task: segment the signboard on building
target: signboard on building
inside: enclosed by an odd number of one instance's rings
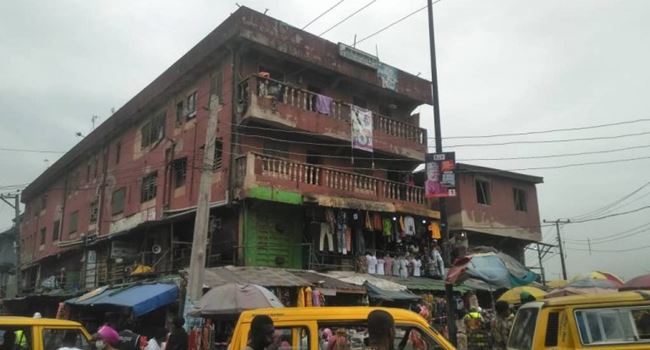
[[[96,288],[97,282],[97,256],[95,250],[88,250],[86,254],[85,269],[85,275],[84,279],[85,289],[92,289]]]
[[[342,43],[338,43],[339,51],[339,55],[342,57],[373,69],[377,69],[379,62],[379,58],[370,54],[355,48]]]
[[[373,119],[371,111],[357,106],[352,105],[351,108],[352,132],[351,130],[352,142],[352,147],[356,149],[364,150],[369,152],[373,152]]]
[[[425,194],[427,198],[456,197],[455,172],[456,168],[454,152],[441,153],[427,154],[425,159],[426,167]]]
[[[125,258],[130,257],[137,254],[137,249],[134,245],[127,242],[121,241],[111,241],[111,257],[116,258]]]

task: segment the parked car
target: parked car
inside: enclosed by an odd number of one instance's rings
[[[4,349],[10,348],[18,350],[57,350],[65,347],[86,350],[90,349],[89,343],[90,335],[88,332],[80,323],[66,320],[42,318],[16,317],[10,316],[2,316],[0,319],[0,339],[2,339]],[[5,346],[4,342],[11,341],[15,342],[13,347]]]
[[[577,349],[594,347],[598,349],[650,349],[650,290],[562,297],[524,304],[518,311],[508,341],[508,349],[517,350],[540,349]]]
[[[297,308],[279,308],[259,309],[243,312],[240,316],[233,333],[229,346],[229,350],[241,350],[246,348],[251,322],[256,315],[267,315],[272,318],[276,331],[276,336],[291,341],[291,350],[326,350],[322,335],[326,328],[338,336],[344,335],[350,344],[349,349],[363,349],[368,348],[366,344],[367,332],[366,326],[368,314],[373,310],[380,309],[387,311],[394,317],[396,328],[396,349],[404,337],[411,335],[411,339],[416,339],[419,344],[412,344],[410,340],[406,341],[404,350],[434,350],[441,349],[450,350],[455,348],[441,334],[428,325],[427,321],[414,312],[402,309],[392,308],[358,307],[301,307]]]

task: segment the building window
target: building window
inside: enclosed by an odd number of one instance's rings
[[[165,134],[165,113],[163,112],[149,119],[141,128],[141,148],[144,148],[159,141],[163,139]]]
[[[179,101],[176,106],[176,124],[178,125],[182,124],[184,116],[184,106],[183,101]]]
[[[476,179],[475,181],[477,201],[479,204],[490,205],[491,203],[490,183],[486,180]]]
[[[90,205],[90,223],[92,224],[96,224],[98,220],[99,208],[98,200],[94,200]]]
[[[116,151],[115,164],[119,164],[120,160],[121,150],[121,142],[118,142],[115,147]]]
[[[289,148],[289,142],[283,142],[271,140],[264,140],[263,149],[263,154],[265,155],[279,157],[284,157],[288,158]]]
[[[186,111],[187,113],[187,119],[190,119],[195,117],[196,116],[197,108],[197,95],[198,95],[197,91],[192,92],[189,96],[188,94],[187,101]]]
[[[42,228],[40,231],[40,245],[45,245],[46,239],[46,228]]]
[[[53,241],[57,241],[59,240],[60,226],[60,220],[57,220],[54,222],[52,236]]]
[[[141,194],[141,202],[145,202],[155,198],[156,196],[157,184],[156,186],[157,178],[157,171],[149,174],[142,179]]]
[[[69,180],[68,178],[66,189],[67,189],[67,193],[68,195],[72,193],[73,192],[78,190],[80,186],[80,172],[78,171],[70,175]]]
[[[210,90],[210,94],[212,95],[216,95],[220,104],[224,104],[223,97],[223,76],[222,71],[217,71],[213,76],[211,80]]]
[[[187,157],[183,157],[185,158],[176,159],[172,161],[171,166],[173,175],[173,179],[175,188],[181,187],[181,186],[185,185],[187,174]]]
[[[513,188],[513,194],[515,210],[520,211],[527,212],[527,202],[526,193],[523,189]]]
[[[213,169],[217,170],[222,168],[223,158],[223,142],[219,140],[215,140],[215,152],[214,156]]]
[[[70,214],[69,223],[69,233],[71,234],[77,232],[78,220],[78,211],[76,211]]]
[[[124,210],[124,204],[126,188],[123,187],[113,192],[112,197],[112,206],[111,211],[112,215],[121,214]]]

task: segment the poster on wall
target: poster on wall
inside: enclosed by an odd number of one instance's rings
[[[351,107],[352,133],[351,132],[352,140],[352,148],[364,150],[369,152],[373,152],[373,121],[372,112],[364,108],[352,105]]]
[[[455,156],[455,152],[446,152],[442,153],[427,154],[425,159],[426,167],[425,194],[427,198],[456,197],[455,170],[456,172]]]

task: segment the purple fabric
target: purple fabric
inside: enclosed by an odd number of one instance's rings
[[[316,112],[321,113],[319,114],[329,115],[331,114],[331,110],[332,98],[323,95],[317,94],[316,97],[316,101],[315,106]]]

